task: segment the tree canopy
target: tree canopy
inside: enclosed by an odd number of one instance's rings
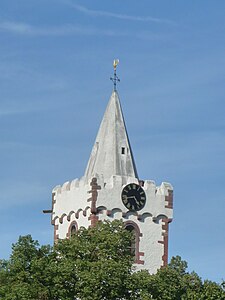
[[[12,245],[12,253],[9,260],[0,260],[0,299],[9,300],[95,300],[99,299],[106,300],[146,300],[150,299],[157,300],[225,300],[225,283],[219,284],[207,280],[203,282],[197,274],[187,272],[187,263],[178,256],[172,258],[168,266],[159,270],[156,274],[152,275],[145,271],[134,272],[133,266],[133,258],[129,249],[132,234],[125,229],[123,223],[119,221],[99,223],[93,228],[82,228],[70,239],[60,240],[53,246],[42,246],[29,235],[20,237],[17,243]]]

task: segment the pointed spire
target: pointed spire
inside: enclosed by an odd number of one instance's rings
[[[117,91],[113,91],[101,123],[91,155],[86,169],[85,176],[86,180],[90,180],[96,173],[100,175],[102,174],[107,181],[112,175],[129,176],[133,177],[138,178],[134,160],[131,148],[129,141],[124,120],[119,98]]]

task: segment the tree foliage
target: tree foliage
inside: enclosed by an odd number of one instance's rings
[[[146,271],[133,272],[132,265],[133,259],[130,253],[129,247],[132,234],[124,229],[123,223],[119,221],[99,223],[95,228],[82,228],[70,239],[61,240],[53,246],[42,246],[29,235],[20,237],[17,243],[12,246],[12,253],[9,260],[0,260],[0,299],[9,300],[97,300],[150,300],[225,300],[225,283],[220,285],[214,282],[208,281],[203,282],[197,273],[187,273],[187,263],[178,256],[172,258],[168,266],[159,270],[156,274],[151,275]]]
[[[136,286],[136,299],[141,299],[146,300],[150,299],[159,300],[225,300],[225,284],[224,282],[220,285],[214,282],[208,281],[208,280],[203,282],[199,276],[195,272],[187,273],[187,262],[181,260],[181,256],[175,256],[177,257],[172,257],[171,261],[166,267],[162,268],[155,274],[151,275],[146,271],[140,271],[133,274],[132,276],[134,279],[134,286]]]

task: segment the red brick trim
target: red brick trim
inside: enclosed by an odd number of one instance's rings
[[[54,242],[58,242],[57,241],[59,238],[59,234],[56,233],[59,227],[59,225],[54,225]]]
[[[53,225],[55,225],[56,220],[60,218],[57,216],[51,221],[52,226]]]
[[[165,201],[168,203],[165,205],[165,209],[166,208],[172,209],[173,207],[173,191],[172,190],[168,190],[168,196],[165,196]]]
[[[96,204],[98,195],[98,190],[102,189],[100,188],[102,187],[97,184],[97,178],[93,177],[91,183],[90,182],[91,188],[92,189],[88,192],[91,194],[91,197],[86,201],[91,202],[91,214],[89,218],[89,219],[91,222],[91,227],[94,227],[98,221],[97,210]]]
[[[66,235],[67,238],[70,238],[71,236],[71,232],[72,226],[74,226],[75,224],[76,230],[77,232],[78,230],[78,225],[76,221],[75,220],[71,222],[69,226],[68,231]]]
[[[93,214],[91,214],[89,218],[87,219],[91,221],[91,227],[95,227],[98,221],[99,221],[99,217],[97,215]]]
[[[52,210],[54,205],[56,203],[55,196],[56,192],[52,192]]]
[[[126,229],[126,226],[130,225],[134,228],[135,234],[135,263],[138,264],[142,264],[142,265],[144,264],[144,260],[141,260],[140,257],[143,256],[144,256],[144,252],[140,252],[139,250],[140,238],[142,237],[142,233],[141,233],[139,228],[137,224],[135,222],[131,221],[126,221],[125,223],[124,221],[125,227]]]
[[[164,248],[164,252],[162,258],[163,263],[163,267],[165,267],[168,263],[168,237],[169,227],[169,223],[173,220],[171,219],[166,218],[162,219],[162,231],[163,231],[162,233],[163,239],[162,241],[158,241],[158,243],[163,244]]]

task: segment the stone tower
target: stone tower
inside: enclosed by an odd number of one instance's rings
[[[156,186],[153,180],[139,180],[131,147],[129,140],[117,91],[114,88],[100,126],[89,160],[84,176],[70,182],[66,182],[61,186],[56,186],[52,192],[52,224],[54,227],[54,240],[68,238],[82,226],[86,227],[95,225],[98,220],[107,220],[122,219],[127,229],[133,231],[135,235],[135,242],[132,246],[132,251],[135,258],[135,265],[137,270],[144,269],[148,269],[150,273],[154,273],[162,266],[167,265],[168,255],[168,228],[169,224],[172,220],[173,206],[173,187],[168,183],[163,182],[160,186]]]

